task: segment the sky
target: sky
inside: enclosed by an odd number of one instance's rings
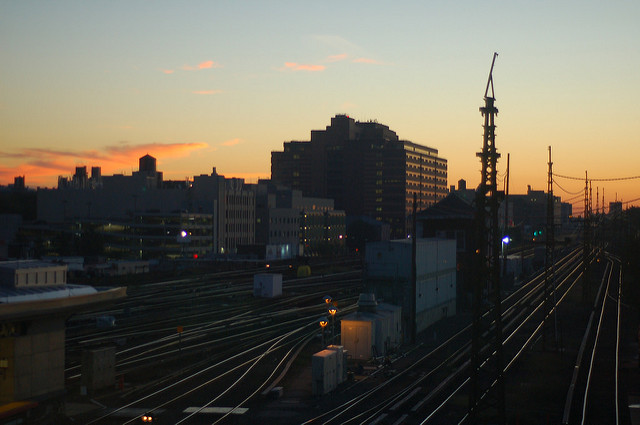
[[[576,203],[574,212],[581,213],[585,171],[592,179],[593,195],[605,193],[606,203],[615,200],[630,201],[640,198],[640,179],[600,181],[640,176],[640,2],[636,1],[362,1],[118,1],[4,1],[0,1],[0,185],[12,184],[15,176],[24,176],[28,187],[56,187],[58,175],[71,176],[77,166],[102,166],[102,175],[136,172],[140,155],[154,155],[166,179],[181,179],[211,172],[213,167],[228,177],[242,177],[251,182],[270,176],[270,154],[292,140],[309,140],[311,130],[324,129],[335,114],[344,113],[359,121],[377,120],[396,132],[400,138],[436,148],[448,162],[448,185],[464,178],[472,188],[480,182],[480,164],[476,154],[482,147],[481,108],[493,53],[498,52],[493,73],[497,109],[496,147],[502,156],[497,167],[502,183],[510,153],[510,193],[526,193],[529,184],[535,191],[547,189],[548,147],[552,146],[555,194]]]

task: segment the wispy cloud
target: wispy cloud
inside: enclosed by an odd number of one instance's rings
[[[200,63],[198,66],[198,69],[202,69],[217,68],[221,67],[220,64],[217,63],[211,60]]]
[[[104,174],[116,172],[124,167],[133,167],[137,165],[138,158],[148,153],[160,159],[164,157],[174,158],[187,156],[193,151],[210,147],[207,143],[199,142],[169,143],[155,143],[137,144],[123,141],[95,150],[77,150],[30,148],[24,148],[14,152],[0,152],[0,157],[13,162],[18,161],[18,165],[0,167],[0,181],[5,182],[13,181],[13,176],[24,175],[29,177],[26,185],[55,186],[58,175],[69,175],[73,174],[75,167],[81,164],[91,166],[101,166]]]
[[[325,70],[326,66],[322,65],[312,64],[302,64],[294,62],[286,62],[284,65],[284,70],[301,71],[316,72]]]
[[[208,60],[200,63],[196,66],[194,66],[186,64],[181,67],[182,70],[191,71],[193,71],[214,68],[218,68],[222,67],[222,65],[212,60]]]
[[[211,95],[218,94],[222,92],[221,90],[195,90],[197,91],[192,91],[193,94],[206,95]]]
[[[346,53],[342,53],[344,54],[331,55],[327,57],[326,61],[331,63],[335,62],[342,61],[348,58],[348,56]]]
[[[115,156],[119,155],[128,160],[132,155],[141,156],[148,153],[154,156],[184,156],[194,150],[201,149],[208,147],[208,144],[201,142],[171,143],[158,143],[136,144],[131,144],[128,142],[121,142],[116,145],[112,145],[105,148],[108,153]],[[112,159],[116,159],[114,156]]]
[[[172,74],[176,71],[169,69],[164,69],[161,71],[165,74]]]
[[[220,146],[223,146],[228,147],[237,145],[243,142],[242,141],[242,140],[238,138],[234,138],[220,143]]]
[[[363,57],[361,57],[353,60],[354,63],[373,64],[382,64],[382,62],[378,61],[377,60]]]

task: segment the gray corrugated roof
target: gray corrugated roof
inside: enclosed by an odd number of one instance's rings
[[[43,261],[35,260],[14,260],[12,261],[4,261],[0,262],[0,268],[5,268],[14,270],[21,269],[48,268],[64,266],[64,264],[55,263]]]
[[[0,304],[5,303],[13,303],[22,302],[64,298],[76,296],[94,294],[99,292],[96,288],[84,285],[69,285],[53,286],[16,288],[8,287],[0,287]]]

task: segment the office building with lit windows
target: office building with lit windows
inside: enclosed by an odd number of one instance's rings
[[[405,237],[410,227],[409,217],[412,213],[414,193],[416,197],[416,208],[420,210],[434,204],[447,195],[447,160],[438,156],[438,150],[398,138],[397,134],[387,126],[374,121],[358,122],[346,115],[335,115],[325,130],[311,130],[311,141],[297,141],[285,142],[283,151],[272,152],[271,163],[272,180],[303,192],[304,196],[335,199],[335,209],[343,209],[349,217],[367,216],[390,224],[392,237]]]
[[[304,255],[308,256],[331,253],[335,254],[341,252],[345,246],[346,224],[345,212],[341,210],[334,210],[334,200],[321,198],[303,197],[301,190],[294,190],[284,186],[275,184],[268,180],[261,180],[255,185],[256,197],[256,244],[266,245],[267,253],[272,252],[271,258],[284,258],[288,256]]]
[[[255,190],[242,179],[226,177],[217,173],[215,166],[211,174],[195,176],[192,180],[178,181],[164,181],[162,172],[156,170],[156,159],[149,155],[140,158],[140,170],[127,175],[102,176],[97,167],[92,167],[92,178],[87,178],[86,167],[77,167],[73,179],[59,179],[60,184],[57,189],[37,190],[37,220],[53,230],[53,235],[44,235],[45,229],[32,229],[32,233],[46,245],[45,253],[88,251],[80,245],[98,245],[93,251],[113,257],[141,259],[187,257],[224,254],[236,255],[240,246],[253,244],[255,237]]]

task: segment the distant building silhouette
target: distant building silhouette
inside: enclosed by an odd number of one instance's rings
[[[153,175],[157,172],[156,165],[157,162],[155,158],[148,154],[139,159],[139,171]]]
[[[15,176],[14,179],[13,190],[20,191],[26,190],[25,189],[25,176]]]
[[[609,205],[609,214],[612,215],[618,215],[622,213],[623,209],[623,207],[622,202],[616,201],[614,202],[610,202]]]
[[[407,218],[411,213],[414,192],[417,196],[418,210],[431,205],[447,195],[447,160],[439,157],[436,149],[400,139],[388,126],[375,122],[358,122],[346,115],[335,115],[325,130],[311,130],[311,141],[298,141],[284,142],[284,151],[272,152],[272,180],[302,191],[305,196],[335,199],[335,208],[344,210],[348,216],[367,216],[390,224],[392,237],[405,237],[410,224]]]
[[[88,176],[86,166],[77,166],[75,173],[72,180],[74,187],[82,189],[87,188],[88,180]]]
[[[243,179],[229,178],[217,174],[215,167],[212,174],[197,176],[191,181],[163,181],[162,172],[157,171],[155,158],[147,154],[139,160],[141,169],[128,176],[120,174],[102,177],[99,167],[92,167],[92,178],[87,180],[86,167],[77,167],[72,180],[60,176],[58,189],[38,190],[37,195],[37,219],[68,233],[77,233],[75,229],[90,229],[102,238],[106,255],[140,258],[168,257],[213,254],[235,254],[239,245],[253,245],[255,237],[255,192]]]

